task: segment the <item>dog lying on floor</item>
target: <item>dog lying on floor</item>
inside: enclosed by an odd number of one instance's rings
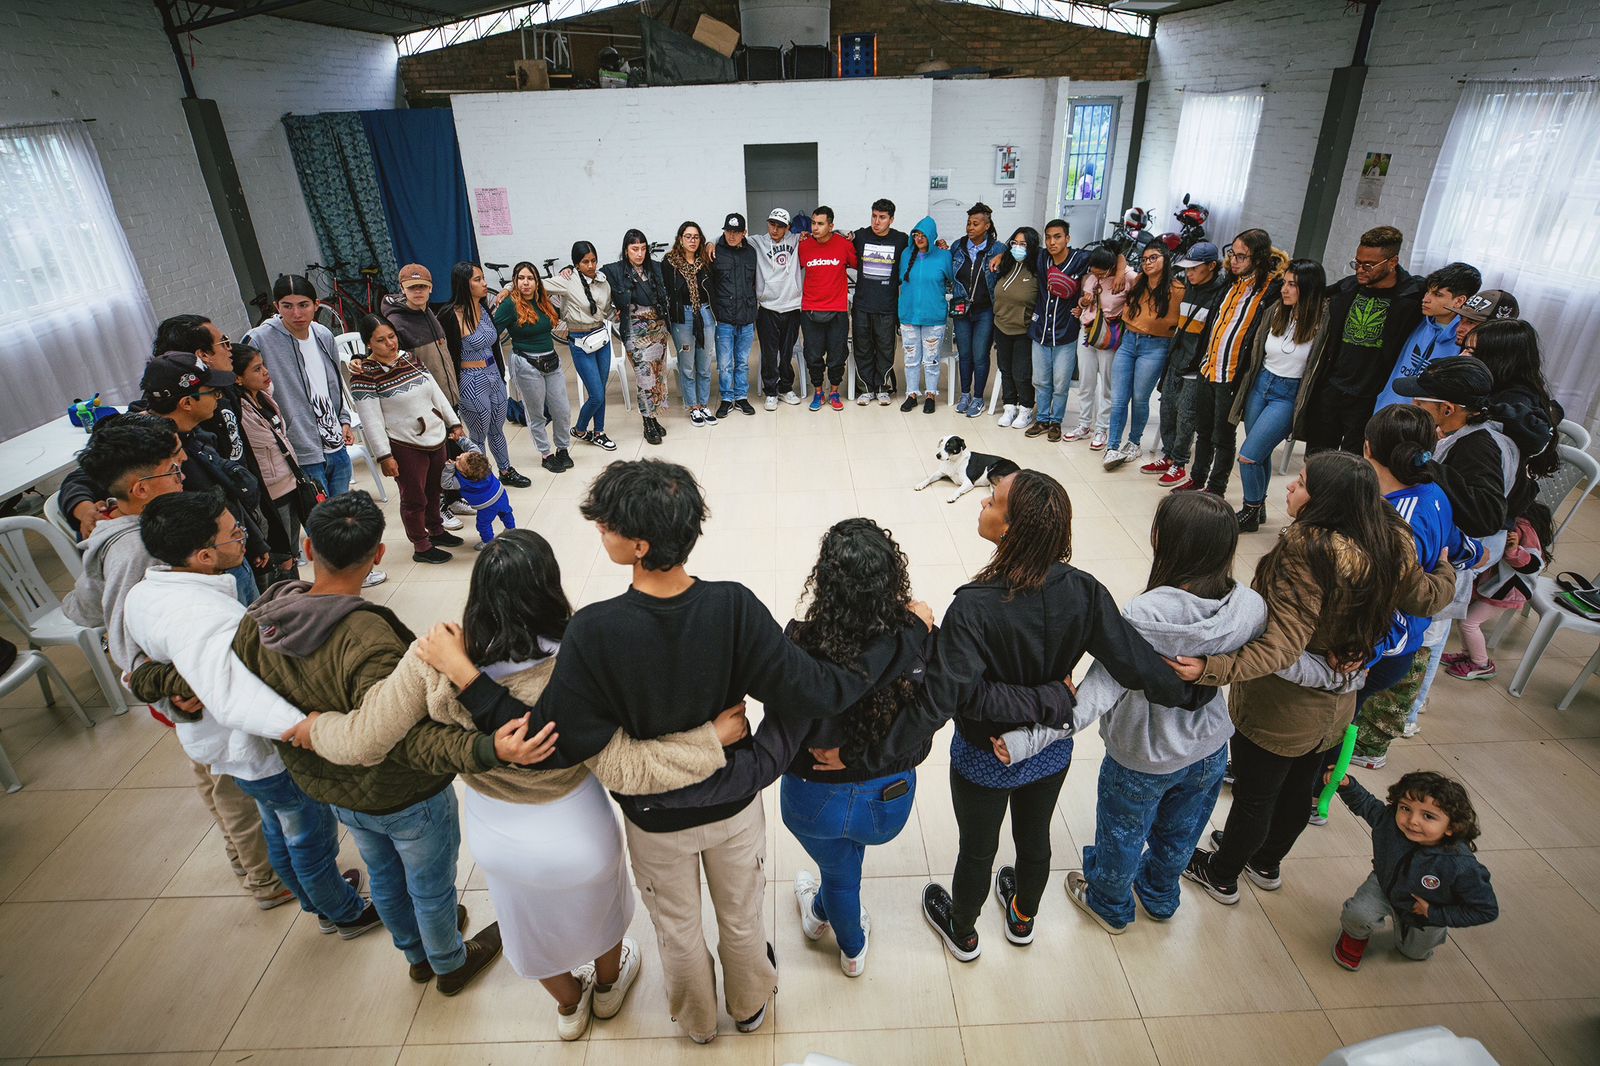
[[[940,464],[933,474],[913,487],[918,492],[942,479],[951,481],[959,487],[946,502],[954,502],[976,487],[993,485],[999,479],[1020,471],[1016,463],[1004,457],[969,451],[963,438],[957,435],[949,435],[940,439],[935,455]]]

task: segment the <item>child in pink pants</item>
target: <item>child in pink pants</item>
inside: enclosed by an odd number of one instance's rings
[[[1489,658],[1483,627],[1504,611],[1520,609],[1526,603],[1536,576],[1544,567],[1546,558],[1535,520],[1543,518],[1538,524],[1549,530],[1548,511],[1536,504],[1530,514],[1519,518],[1508,536],[1503,557],[1497,565],[1486,570],[1477,579],[1466,615],[1459,625],[1464,651],[1444,655],[1442,660],[1446,673],[1460,680],[1490,679],[1497,675],[1496,664]]]

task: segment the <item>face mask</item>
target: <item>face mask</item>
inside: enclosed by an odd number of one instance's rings
[[[1026,257],[1027,251],[1026,246],[1021,246],[1011,245],[1010,252],[1013,258],[1020,262]]]

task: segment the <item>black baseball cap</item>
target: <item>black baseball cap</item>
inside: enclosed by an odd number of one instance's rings
[[[1494,289],[1482,291],[1469,298],[1459,313],[1463,319],[1476,322],[1496,320],[1517,319],[1519,315],[1519,303],[1510,291]]]
[[[1418,376],[1397,378],[1393,386],[1398,395],[1414,398],[1446,402],[1472,410],[1482,410],[1487,406],[1493,389],[1493,376],[1488,367],[1475,357],[1459,356],[1433,362]]]
[[[745,217],[740,213],[735,212],[727,215],[723,227],[724,231],[735,232],[742,232],[747,229]]]
[[[169,351],[151,359],[145,369],[141,382],[142,393],[148,399],[165,401],[198,396],[202,388],[210,387],[217,388],[233,384],[236,379],[233,373],[209,368],[194,353]]]

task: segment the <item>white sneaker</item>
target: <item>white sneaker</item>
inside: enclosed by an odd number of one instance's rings
[[[596,990],[593,997],[593,1015],[601,1019],[613,1018],[620,1010],[625,998],[641,969],[639,948],[631,937],[623,937],[618,978],[607,991]]]
[[[444,529],[452,531],[462,529],[462,522],[447,509],[441,512],[441,522]]]
[[[1003,428],[1008,428],[1012,425],[1018,414],[1018,406],[1013,404],[1007,404],[1004,407],[1001,415],[998,420],[998,425]]]
[[[888,406],[891,402],[891,395],[887,392],[879,392],[877,395],[877,401],[880,406]]]
[[[742,1021],[736,1021],[736,1030],[741,1033],[752,1033],[759,1029],[764,1022],[767,1012],[767,1005],[763,1004],[760,1010],[748,1020]]]
[[[765,398],[764,405],[765,410],[770,412],[776,410],[779,402],[776,396],[769,395]]]
[[[783,394],[781,397],[782,402],[789,405],[801,405],[802,399],[792,390]]]
[[[1106,432],[1097,430],[1092,436],[1090,446],[1091,450],[1100,450],[1105,448],[1108,442]]]
[[[1356,755],[1352,757],[1350,765],[1374,770],[1383,768],[1386,764],[1387,758],[1385,753],[1384,755],[1370,756]]]
[[[449,511],[454,514],[462,516],[473,516],[477,513],[471,506],[462,500],[458,500],[450,504]]]
[[[1103,458],[1103,468],[1109,470],[1119,467],[1127,461],[1129,457],[1121,447],[1108,448]]]
[[[367,575],[362,584],[362,588],[371,588],[383,583],[387,580],[387,574],[379,569],[375,568]]]
[[[810,940],[815,941],[829,928],[829,922],[815,916],[814,902],[820,888],[819,881],[808,871],[798,871],[795,876],[793,888],[798,907],[804,935]]]
[[[1025,429],[1032,425],[1034,421],[1034,411],[1030,408],[1022,408],[1010,424],[1010,428],[1021,430]]]
[[[869,406],[873,401],[875,394],[870,392],[861,392],[857,397],[855,402],[857,406]]]
[[[1403,737],[1414,737],[1420,733],[1420,722],[1410,722],[1405,725],[1403,733]]]
[[[865,971],[865,961],[870,944],[870,916],[864,906],[861,910],[861,923],[864,939],[862,949],[856,956],[848,956],[840,951],[840,963],[842,972],[848,977],[854,978],[860,976]]]
[[[563,1014],[558,1009],[558,1035],[562,1041],[574,1041],[580,1039],[587,1030],[591,1017],[591,1006],[595,983],[595,972],[593,963],[586,963],[571,973],[581,982],[582,991],[579,1002],[571,1014]]]

